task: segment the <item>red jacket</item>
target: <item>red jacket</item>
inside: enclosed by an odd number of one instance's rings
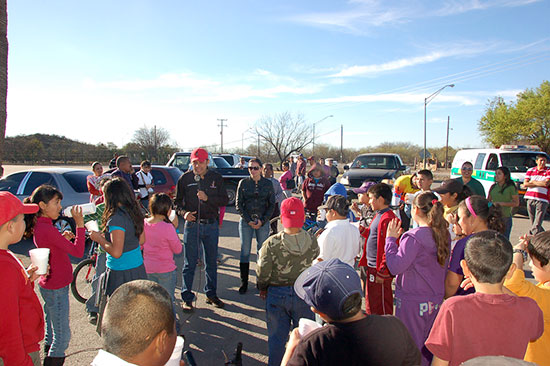
[[[76,236],[74,243],[64,238],[60,232],[53,226],[51,219],[44,217],[38,217],[34,229],[34,243],[39,248],[49,248],[50,252],[49,263],[50,267],[48,276],[42,276],[39,281],[39,285],[43,288],[48,289],[59,289],[69,285],[72,281],[72,275],[73,269],[70,261],[69,254],[77,258],[83,257],[85,246],[85,228],[76,228]]]
[[[385,250],[385,242],[388,224],[392,220],[397,217],[392,210],[387,210],[381,217],[378,225],[377,240],[377,256],[376,265],[377,275],[382,278],[389,279],[393,277],[388,268],[387,269]],[[367,241],[370,231],[370,225],[369,228],[360,228],[360,235],[365,238],[363,245],[363,251],[362,256],[359,262],[359,266],[367,267],[367,252],[366,247]]]
[[[15,365],[32,366],[33,362],[27,353],[39,351],[39,343],[44,337],[44,315],[38,298],[34,290],[34,284],[28,278],[25,270],[13,254],[7,250],[0,250],[0,286],[2,295],[0,299],[0,357],[6,366]]]

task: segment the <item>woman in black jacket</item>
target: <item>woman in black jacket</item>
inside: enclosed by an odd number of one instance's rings
[[[249,262],[250,258],[252,238],[256,237],[258,253],[263,243],[269,236],[270,225],[269,224],[270,218],[275,208],[275,199],[272,182],[261,176],[261,169],[262,165],[259,159],[255,158],[249,161],[248,166],[250,177],[241,180],[238,186],[236,200],[236,207],[241,217],[239,223],[239,234],[241,241],[240,270],[241,284],[238,293],[245,294],[248,288]]]

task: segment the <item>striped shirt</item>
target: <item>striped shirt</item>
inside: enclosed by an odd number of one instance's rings
[[[536,200],[548,203],[548,187],[537,187],[529,187],[524,195],[525,199],[529,199]],[[546,169],[540,170],[536,167],[532,167],[526,172],[525,181],[533,182],[538,181],[548,181],[550,178],[550,170]]]

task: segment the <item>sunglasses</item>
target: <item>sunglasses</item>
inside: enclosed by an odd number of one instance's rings
[[[463,171],[473,171],[473,168],[465,167],[460,169]]]
[[[249,170],[256,170],[254,171],[260,170],[260,167],[254,166],[252,167],[248,167]]]

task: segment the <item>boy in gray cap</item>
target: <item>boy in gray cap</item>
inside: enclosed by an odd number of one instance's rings
[[[292,331],[281,366],[308,365],[420,365],[420,353],[405,326],[396,318],[392,316],[366,315],[361,310],[362,295],[361,283],[356,271],[350,266],[335,258],[330,260],[317,263],[299,276],[294,285],[295,291],[312,309],[317,314],[326,321],[327,325],[313,331],[302,338],[297,328]]]

